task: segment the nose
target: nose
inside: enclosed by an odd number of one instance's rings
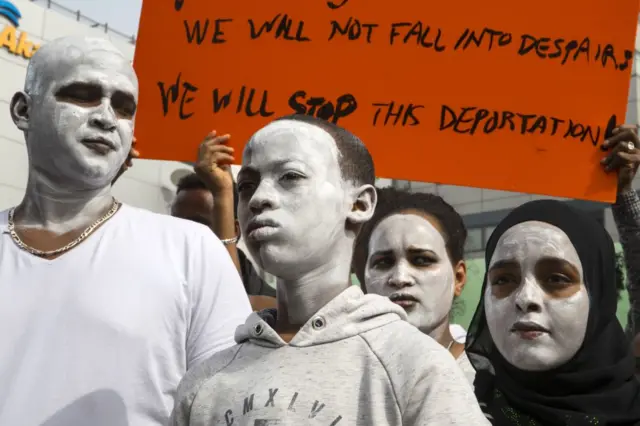
[[[393,269],[390,277],[388,283],[392,288],[399,289],[414,285],[414,281],[411,276],[409,272],[408,268],[403,261],[399,261],[401,262],[397,262]]]
[[[251,212],[256,215],[267,209],[273,209],[277,207],[278,203],[278,194],[272,184],[265,180],[262,180],[258,185],[255,191],[252,195],[248,205]]]
[[[516,308],[523,313],[537,313],[541,312],[544,299],[544,294],[534,277],[526,277],[521,287],[517,290],[516,299]]]
[[[100,129],[106,131],[112,131],[116,129],[116,125],[117,121],[115,113],[111,107],[109,99],[103,99],[98,107],[96,107],[89,117],[89,125]]]

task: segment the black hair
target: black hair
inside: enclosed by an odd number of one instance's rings
[[[378,202],[372,219],[365,224],[357,238],[354,253],[353,268],[365,292],[366,288],[364,281],[364,275],[368,254],[371,235],[376,226],[385,218],[395,213],[411,210],[422,212],[433,217],[438,221],[439,227],[442,231],[448,254],[453,266],[463,259],[465,242],[467,237],[467,230],[461,217],[454,208],[439,196],[427,193],[413,193],[393,188],[378,189]]]
[[[342,178],[346,181],[350,181],[358,185],[375,184],[375,172],[373,160],[370,153],[363,142],[359,138],[349,131],[335,124],[320,118],[307,115],[297,114],[277,118],[275,121],[286,120],[290,120],[312,124],[324,130],[330,134],[334,140],[340,154],[338,159],[338,163],[341,171]]]
[[[176,194],[177,194],[183,191],[194,190],[209,190],[209,189],[204,182],[196,173],[192,172],[184,176],[178,181],[177,185]],[[238,218],[237,217],[238,202],[238,198],[237,187],[235,181],[233,183],[234,205],[234,217]]]

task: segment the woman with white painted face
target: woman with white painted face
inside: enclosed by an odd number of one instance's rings
[[[558,201],[541,200],[528,203],[512,211],[495,230],[488,243],[486,255],[487,268],[480,302],[469,330],[466,349],[477,372],[475,383],[476,396],[493,425],[640,425],[640,384],[634,377],[634,362],[627,339],[617,318],[616,259],[612,240],[602,226],[589,217]]]
[[[385,296],[405,310],[410,323],[437,341],[453,355],[470,382],[474,381],[475,371],[464,351],[464,344],[456,342],[450,331],[450,316],[455,298],[460,296],[466,281],[466,268],[463,256],[467,232],[461,216],[439,196],[425,193],[411,193],[391,188],[378,189],[378,203],[374,216],[359,235],[354,263],[354,270],[366,292]]]

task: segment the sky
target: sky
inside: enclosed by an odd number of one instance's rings
[[[100,23],[108,23],[110,27],[128,35],[136,34],[141,10],[142,0],[52,0],[55,2],[73,10],[80,10],[82,14]]]

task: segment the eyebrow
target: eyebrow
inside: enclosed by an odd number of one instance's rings
[[[543,263],[547,263],[556,264],[560,266],[565,267],[569,269],[577,275],[580,275],[578,268],[573,264],[565,259],[556,257],[549,256],[545,256],[538,260],[537,264]]]
[[[426,249],[414,247],[409,247],[406,251],[412,254],[417,254],[428,253],[432,255],[437,257],[437,254],[433,251],[429,249]],[[383,251],[378,251],[373,253],[372,256],[384,256],[393,254],[393,250],[381,250]]]
[[[102,86],[94,82],[86,81],[71,81],[66,83],[58,85],[55,89],[56,94],[64,90],[71,89],[75,87],[89,87],[101,90],[102,92]]]
[[[237,181],[241,180],[242,178],[251,176],[252,175],[257,175],[258,171],[254,168],[249,166],[245,166],[241,168],[241,169],[238,173],[237,177]],[[245,175],[249,175],[249,176],[245,176]]]
[[[55,88],[55,92],[57,95],[60,91],[69,89],[75,86],[87,86],[98,89],[102,92],[104,92],[104,88],[101,83],[102,82],[91,80],[75,80],[64,83]],[[135,103],[136,101],[134,93],[128,90],[117,89],[113,93],[113,95],[117,95],[116,94],[124,96],[128,98]]]
[[[426,253],[424,252],[430,253],[434,255],[437,255],[432,249],[428,248],[423,248],[416,246],[410,246],[406,251],[414,254]]]
[[[297,163],[307,167],[309,165],[302,160],[298,159],[286,159],[284,160],[277,160],[270,163],[268,165],[269,168],[281,168],[285,166],[293,163]],[[255,167],[249,166],[243,166],[241,170],[239,171],[238,175],[238,179],[245,174],[259,174],[259,171]]]
[[[504,259],[506,260],[501,260],[497,261],[493,264],[490,266],[489,270],[498,269],[504,269],[508,268],[519,267],[520,266],[519,262],[514,259]]]

